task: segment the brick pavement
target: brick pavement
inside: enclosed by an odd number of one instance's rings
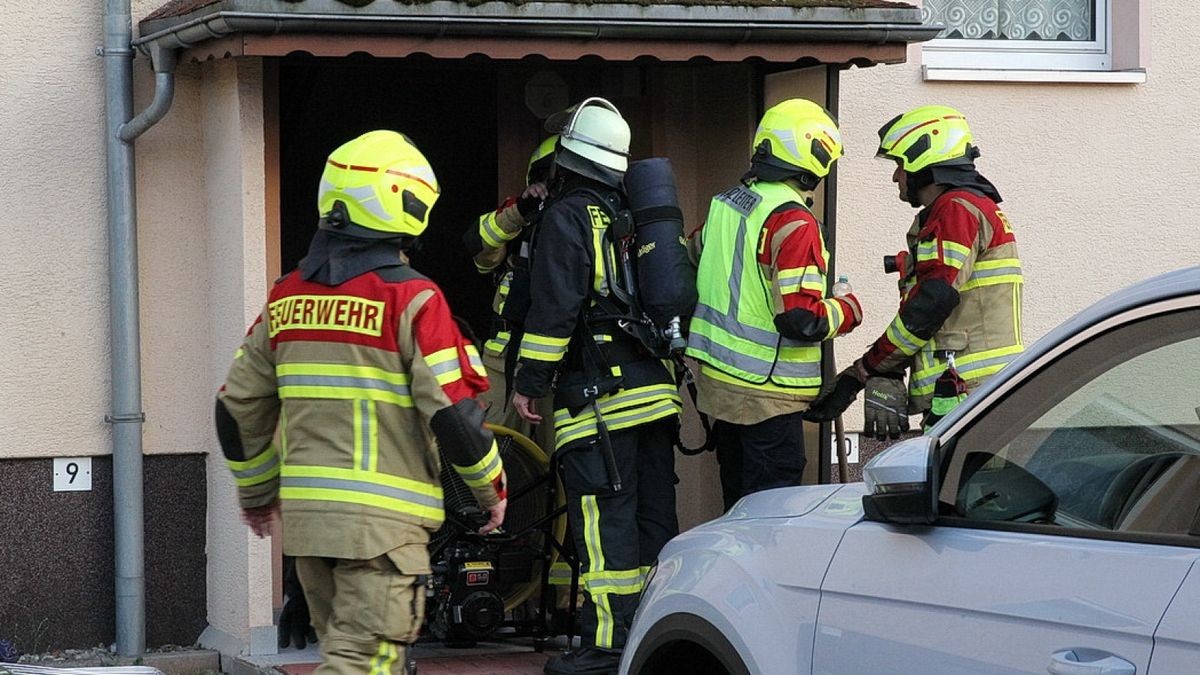
[[[537,653],[531,649],[527,651],[507,651],[503,653],[489,653],[479,650],[472,650],[462,655],[445,655],[446,649],[437,649],[435,654],[422,654],[418,651],[417,659],[418,667],[418,675],[541,675],[546,661],[557,652],[548,649],[545,653]],[[316,669],[317,663],[297,663],[275,666],[276,670],[280,671],[286,675],[310,675]]]

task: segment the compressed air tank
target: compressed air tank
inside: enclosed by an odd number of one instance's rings
[[[637,286],[641,309],[659,329],[666,328],[675,317],[691,315],[697,302],[696,272],[688,257],[673,170],[668,158],[651,158],[631,162],[623,180],[629,207],[635,226]]]

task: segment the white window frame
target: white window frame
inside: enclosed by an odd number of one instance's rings
[[[922,61],[926,69],[940,69],[1017,70],[1030,71],[1052,70],[1067,71],[1108,71],[1112,69],[1112,0],[1095,0],[1096,40],[1090,41],[949,39],[935,39],[923,44]]]

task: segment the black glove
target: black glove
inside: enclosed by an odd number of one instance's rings
[[[296,569],[293,557],[284,556],[284,587],[285,601],[279,617],[278,634],[278,646],[282,649],[290,644],[298,649],[303,649],[310,643],[315,644],[317,640],[315,632],[311,625],[310,613]]]
[[[856,398],[863,385],[848,369],[837,376],[834,388],[813,402],[803,414],[803,419],[812,422],[826,422],[834,419],[844,412]]]
[[[902,376],[889,376],[881,375],[868,378],[865,385],[864,416],[865,423],[864,434],[880,440],[887,438],[898,439],[901,433],[909,431],[909,419],[907,413],[908,393]]]
[[[543,199],[531,194],[518,198],[516,205],[519,213],[528,220],[529,216],[540,209]]]

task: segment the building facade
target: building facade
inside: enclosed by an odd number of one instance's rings
[[[644,6],[570,3],[409,5],[387,0],[356,9],[335,1],[133,0],[132,14],[142,47],[179,50],[170,113],[136,142],[146,552],[147,643],[205,643],[228,653],[272,651],[278,586],[271,540],[257,540],[239,523],[232,484],[211,432],[212,398],[246,327],[260,310],[270,282],[302,256],[315,222],[313,194],[325,152],[370,127],[395,127],[410,133],[431,158],[447,191],[435,211],[431,242],[415,266],[435,275],[460,313],[474,322],[484,315],[491,292],[454,245],[471,217],[519,189],[527,154],[539,139],[541,116],[592,93],[612,98],[632,121],[635,155],[671,157],[689,225],[699,224],[710,196],[741,176],[758,113],[775,100],[802,95],[837,109],[848,149],[838,173],[835,210],[838,269],[848,274],[866,308],[866,324],[836,349],[842,366],[882,330],[895,308],[894,282],[881,273],[880,258],[900,248],[912,211],[894,198],[889,166],[872,161],[877,126],[906,108],[931,101],[955,105],[967,113],[984,154],[979,167],[999,185],[1018,233],[1027,282],[1025,326],[1030,340],[1111,289],[1200,258],[1190,210],[1197,173],[1190,111],[1199,98],[1189,29],[1200,8],[1130,0],[1138,11],[1107,11],[1105,31],[1137,17],[1137,49],[1123,43],[1119,73],[1145,69],[1145,82],[1027,82],[989,70],[987,81],[963,81],[970,67],[929,73],[920,41],[933,35],[914,8],[894,2],[808,2],[767,9],[718,3]],[[113,634],[112,495],[104,114],[101,3],[11,3],[0,10],[0,122],[5,128],[0,182],[11,196],[0,276],[10,314],[0,337],[8,361],[0,401],[0,571],[0,638],[15,637],[25,652],[110,642]],[[686,525],[708,519],[721,508],[713,457],[679,458],[681,517]],[[54,458],[90,458],[92,490],[54,492]],[[154,75],[144,52],[134,61],[136,111],[155,96]],[[386,32],[360,23],[371,12],[386,17]],[[304,25],[290,23],[315,14],[328,19]]]

